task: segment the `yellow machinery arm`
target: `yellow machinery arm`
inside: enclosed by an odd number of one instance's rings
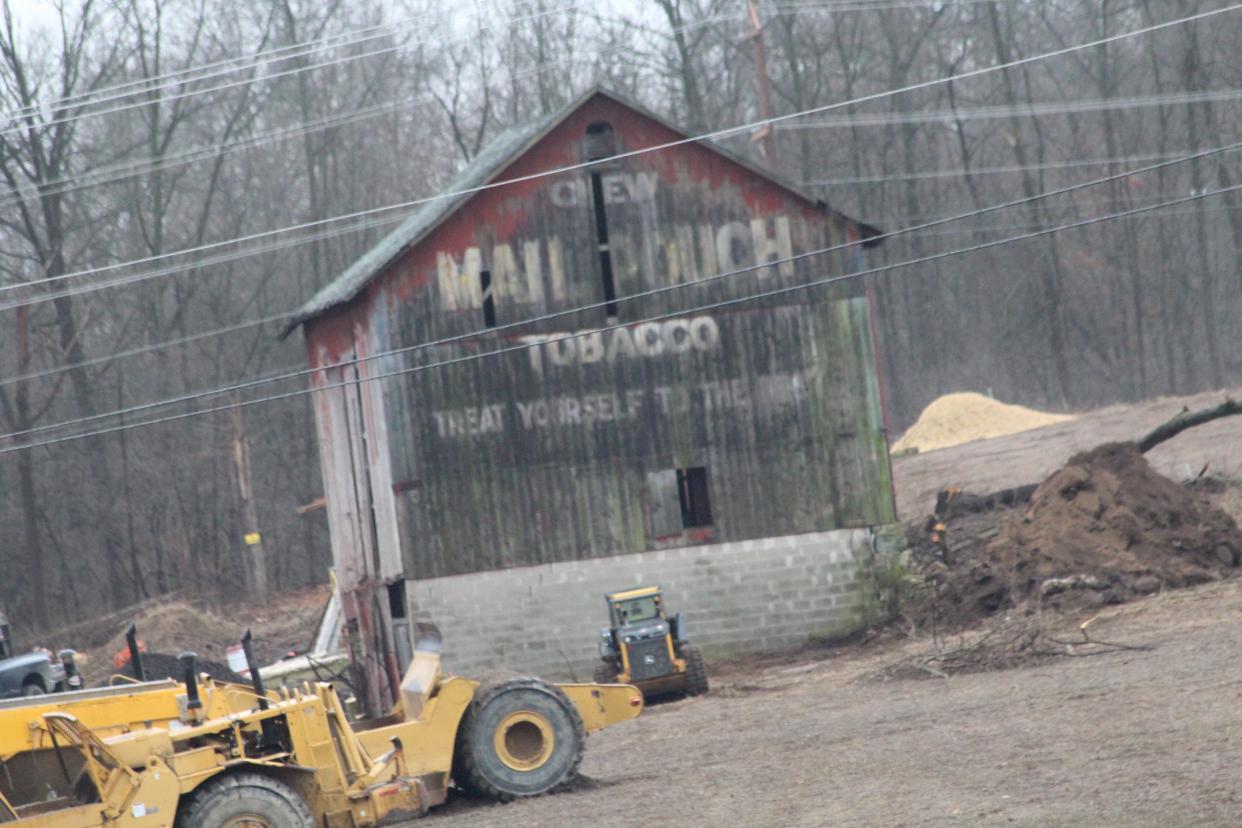
[[[331,684],[255,695],[247,687],[208,681],[156,682],[58,695],[55,702],[0,706],[0,762],[18,781],[49,770],[62,775],[53,790],[66,792],[47,801],[46,787],[0,782],[0,822],[27,828],[166,828],[176,818],[187,828],[207,828],[230,823],[229,808],[270,809],[270,824],[298,828],[377,825],[384,819],[417,815],[444,801],[450,782],[499,801],[546,792],[576,772],[587,733],[638,716],[642,709],[642,694],[629,685],[553,684],[525,677],[490,685],[441,674],[438,636],[425,636],[402,684],[401,702],[389,717],[377,722],[353,723]],[[84,785],[97,796],[80,798]]]

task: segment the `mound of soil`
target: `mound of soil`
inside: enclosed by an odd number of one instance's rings
[[[175,600],[149,607],[130,617],[137,627],[138,638],[157,656],[192,651],[198,655],[204,671],[221,679],[229,677],[211,671],[218,667],[226,670],[227,648],[238,642],[244,629],[251,628],[254,638],[255,655],[260,664],[269,664],[295,649],[305,649],[313,639],[329,593],[322,587],[274,596],[259,606],[248,604],[210,609],[182,600]],[[126,648],[123,624],[113,626],[112,636],[98,646],[76,647],[79,651],[79,666],[90,681],[103,681],[115,671],[113,656]],[[157,661],[165,671],[178,669],[174,664]],[[150,677],[152,667],[148,663],[145,670]]]
[[[913,450],[924,452],[955,446],[968,442],[1013,434],[1074,419],[1070,416],[1047,413],[1016,405],[1009,405],[978,393],[964,392],[945,395],[932,402],[920,415],[917,422],[892,446],[894,453]]]
[[[1075,456],[1035,490],[1025,508],[1013,509],[990,540],[959,560],[950,559],[935,576],[938,611],[947,622],[965,622],[1022,604],[1068,609],[1117,602],[1165,588],[1187,586],[1219,578],[1238,565],[1242,547],[1242,534],[1233,518],[1198,494],[1155,472],[1133,443],[1112,443]]]
[[[162,653],[142,653],[143,670],[146,680],[155,680],[167,678],[182,679],[184,674],[177,655]],[[250,681],[234,673],[226,664],[206,659],[196,659],[196,674],[206,674],[214,679],[249,685]],[[127,663],[119,673],[134,679],[135,675],[132,663]]]

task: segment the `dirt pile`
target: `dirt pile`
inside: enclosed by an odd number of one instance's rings
[[[327,588],[314,588],[275,596],[261,605],[246,604],[217,608],[209,608],[178,600],[149,607],[132,616],[139,638],[153,654],[176,654],[191,650],[213,667],[227,663],[227,648],[238,642],[244,629],[251,628],[254,638],[255,656],[262,665],[272,662],[294,649],[304,650],[312,641],[329,594]],[[79,661],[89,680],[101,680],[114,673],[113,655],[126,648],[124,625],[116,624],[114,634],[100,645],[84,647]]]
[[[1242,533],[1233,519],[1196,492],[1183,487],[1154,471],[1133,443],[1113,443],[1077,455],[1035,489],[1025,507],[1007,509],[1007,518],[971,546],[953,548],[953,527],[948,528],[948,553],[926,569],[926,578],[934,587],[932,602],[945,623],[963,623],[1018,605],[1067,609],[1119,602],[1168,587],[1181,587],[1216,579],[1238,566],[1242,547]]]
[[[1005,404],[978,393],[962,392],[943,396],[934,401],[924,410],[915,423],[892,447],[894,452],[917,450],[921,453],[954,446],[973,441],[1018,433],[1074,419],[1072,416],[1046,413],[1016,405]]]

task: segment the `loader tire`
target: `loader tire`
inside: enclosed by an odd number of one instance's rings
[[[617,672],[610,664],[602,663],[595,667],[593,677],[593,681],[598,684],[612,684],[617,682]]]
[[[685,690],[686,696],[696,696],[706,694],[709,689],[709,680],[704,660],[701,651],[696,647],[686,645],[683,650],[683,657],[686,662],[687,669]]]
[[[209,781],[193,793],[188,804],[182,810],[176,823],[177,828],[315,828],[314,819],[306,802],[292,789],[277,780],[255,773],[233,773]]]
[[[505,801],[547,793],[576,775],[585,747],[585,728],[576,706],[559,688],[536,678],[518,678],[478,689],[460,724],[456,744],[453,777],[455,784],[469,793],[497,801]]]

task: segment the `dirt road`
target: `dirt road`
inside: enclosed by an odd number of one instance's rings
[[[593,782],[576,791],[503,806],[460,801],[441,809],[422,825],[487,827],[492,826],[938,826],[942,825],[1127,826],[1238,825],[1242,817],[1242,587],[1234,582],[1169,593],[1106,612],[1092,627],[1095,638],[1151,645],[1154,650],[1057,661],[1037,667],[940,679],[870,682],[862,678],[912,650],[911,644],[844,650],[822,660],[774,660],[757,673],[724,675],[711,697],[653,707],[637,721],[591,736],[583,771]]]

